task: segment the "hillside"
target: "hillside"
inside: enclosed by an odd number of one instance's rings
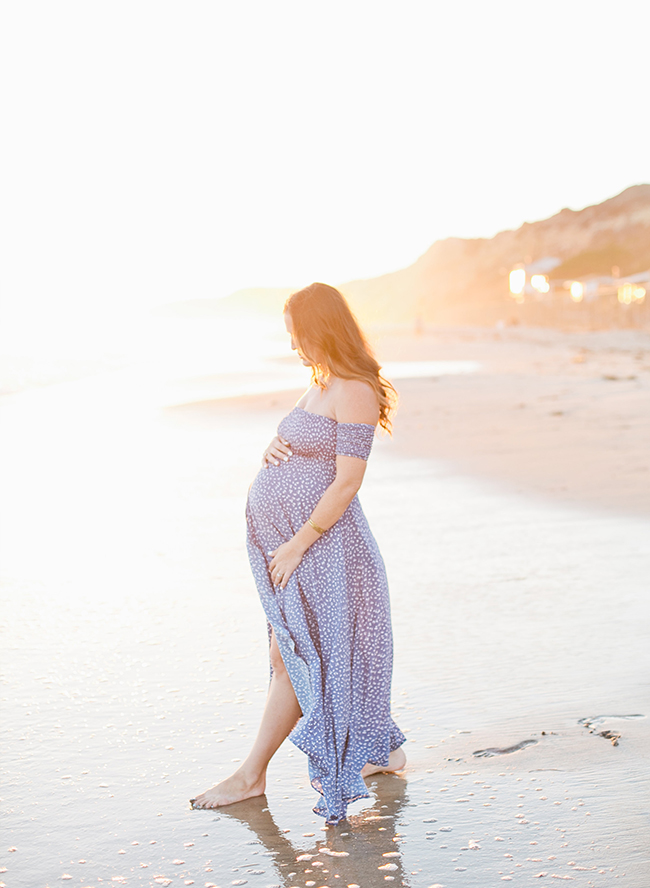
[[[518,262],[531,262],[546,256],[556,256],[564,261],[557,272],[568,276],[589,273],[610,273],[612,265],[618,265],[622,274],[630,274],[650,268],[650,183],[630,187],[617,196],[579,211],[564,209],[548,219],[522,225],[518,230],[502,232],[490,239],[469,239],[451,238],[435,242],[424,255],[408,268],[370,280],[352,281],[342,286],[358,314],[365,321],[410,321],[417,317],[429,322],[448,323],[490,323],[502,316],[507,305],[507,273]]]

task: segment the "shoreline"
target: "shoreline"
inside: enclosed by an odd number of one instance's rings
[[[455,328],[419,335],[383,331],[374,344],[380,361],[473,360],[481,364],[479,372],[397,380],[396,384],[400,397],[391,446],[405,458],[425,458],[444,462],[450,471],[489,481],[523,494],[531,494],[548,501],[643,516],[650,514],[650,335],[637,333],[559,334],[555,331],[527,330],[502,331]],[[165,416],[200,416],[266,412],[271,416],[291,409],[302,390],[292,390],[196,402],[165,408]]]

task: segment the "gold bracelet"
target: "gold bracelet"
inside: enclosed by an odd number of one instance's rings
[[[311,517],[308,520],[309,525],[320,535],[324,534],[326,530],[320,527],[313,521]]]

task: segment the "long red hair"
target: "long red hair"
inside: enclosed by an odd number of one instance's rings
[[[379,365],[344,297],[337,289],[322,283],[314,283],[290,295],[283,310],[291,316],[293,335],[302,353],[312,364],[312,382],[324,389],[330,376],[346,379],[354,379],[369,383],[378,397],[380,414],[379,425],[390,433],[391,429],[391,416],[397,405],[397,394],[392,384],[381,375]]]

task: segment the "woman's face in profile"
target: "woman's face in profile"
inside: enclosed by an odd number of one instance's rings
[[[284,315],[285,326],[291,338],[291,348],[297,352],[304,366],[311,367],[315,365],[316,361],[308,359],[296,341],[293,334],[293,326],[291,317],[289,312],[285,312]]]

